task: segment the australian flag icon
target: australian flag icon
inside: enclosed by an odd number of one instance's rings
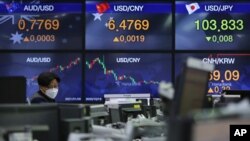
[[[20,6],[20,4],[16,3],[12,3],[8,4],[5,4],[5,6],[8,12],[11,13],[12,13],[17,10]]]

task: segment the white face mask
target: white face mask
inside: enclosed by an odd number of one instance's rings
[[[55,99],[56,95],[57,97],[58,92],[58,88],[53,88],[46,90],[45,94],[49,97],[53,99]]]

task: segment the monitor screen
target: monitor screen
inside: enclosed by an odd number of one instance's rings
[[[22,76],[3,76],[5,77],[0,77],[0,104],[7,103],[26,103],[26,78]]]
[[[61,121],[72,118],[84,118],[82,117],[87,116],[86,113],[86,107],[84,105],[80,104],[72,104],[64,103],[62,104],[58,104],[59,113],[60,115],[60,119]]]
[[[176,3],[176,12],[175,16],[176,22],[176,49],[179,50],[249,50],[248,42],[249,38],[250,26],[250,1],[240,2],[239,0],[235,1],[226,0],[215,1],[203,0],[199,1],[185,0],[177,0]]]
[[[0,76],[25,76],[27,84],[27,97],[31,97],[33,94],[39,90],[37,80],[38,75],[42,72],[49,71],[58,74],[61,79],[61,82],[59,86],[59,93],[55,100],[58,102],[66,102],[81,101],[82,95],[82,81],[81,54],[73,53],[67,53],[69,54],[61,53],[54,54],[52,53],[0,53]]]
[[[249,75],[250,77],[250,63],[249,65],[250,54],[227,54],[221,53],[217,54],[201,53],[194,53],[192,54],[183,53],[179,54],[176,54],[175,59],[175,72],[176,76],[179,74],[183,63],[189,55],[190,56],[191,56],[202,59],[204,63],[209,64],[215,64],[215,69],[214,71],[210,73],[208,87],[208,94],[219,94],[224,90],[250,90],[250,85],[249,87],[250,80]]]
[[[150,93],[152,97],[158,97],[157,91],[158,85],[160,81],[164,80],[168,82],[171,81],[171,55],[162,53],[158,54],[150,53],[116,53],[104,54],[90,53],[86,55],[85,62],[85,95],[84,97],[86,102],[99,102],[103,101],[104,94],[141,94]]]
[[[170,0],[154,1],[156,0],[146,1],[114,1],[108,0],[106,1],[88,0],[86,2],[86,49],[91,50],[157,50],[172,50],[172,5]]]
[[[81,49],[83,44],[82,33],[83,35],[83,22],[82,9],[83,5],[80,0],[72,0],[64,2],[66,0],[11,0],[0,0],[0,37],[1,35],[0,42],[1,42],[0,47],[1,50],[9,50],[13,49],[22,50],[37,50],[35,49],[44,50],[56,50],[65,49],[69,50],[76,49]]]

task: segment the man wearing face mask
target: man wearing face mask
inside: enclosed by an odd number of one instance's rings
[[[50,72],[44,72],[40,74],[37,79],[39,87],[39,91],[35,93],[32,97],[30,101],[32,103],[54,103],[55,101],[55,99],[58,93],[58,86],[60,82],[60,78],[55,74]]]

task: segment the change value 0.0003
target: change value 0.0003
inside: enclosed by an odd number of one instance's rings
[[[23,41],[27,43],[30,42],[55,42],[56,38],[55,35],[28,35],[30,36],[26,36]]]

